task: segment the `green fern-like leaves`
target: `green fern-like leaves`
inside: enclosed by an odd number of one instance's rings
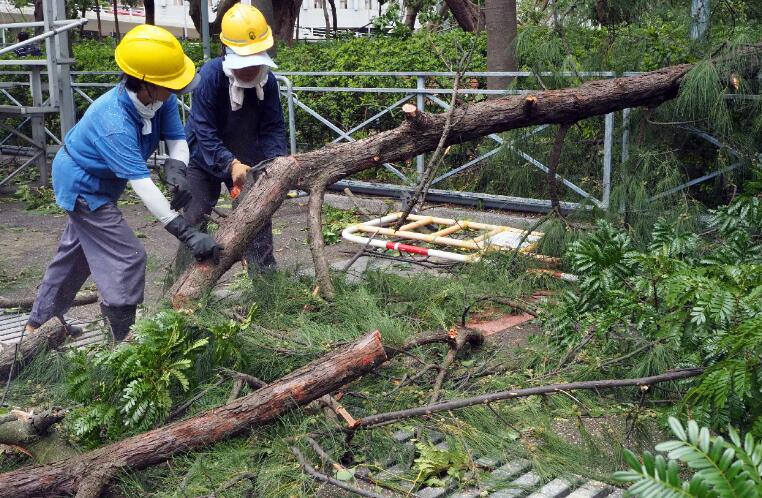
[[[730,429],[731,443],[721,437],[711,435],[707,427],[700,428],[696,422],[691,420],[685,428],[675,417],[670,417],[669,425],[677,439],[657,444],[656,449],[667,456],[644,453],[641,460],[627,449],[624,457],[631,470],[618,472],[613,476],[619,480],[633,483],[629,490],[631,495],[646,498],[684,497],[759,498],[762,494],[760,475],[762,468],[762,445],[757,445],[751,435],[747,435],[742,448],[740,438],[734,429]],[[693,473],[688,481],[681,478],[681,464]]]

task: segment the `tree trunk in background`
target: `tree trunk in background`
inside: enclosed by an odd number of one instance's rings
[[[517,32],[516,0],[486,0],[487,56],[487,63],[488,71],[516,71],[517,67],[515,52],[515,40]],[[514,79],[510,77],[490,77],[487,82],[488,89],[506,89]]]
[[[332,21],[333,31],[334,37],[336,37],[338,25],[337,12],[336,3],[335,5],[335,0],[328,0],[329,3],[331,8]]]
[[[84,18],[86,17],[86,13],[89,6],[89,2],[88,0],[84,0],[82,3],[81,8],[82,6],[82,12],[81,17]],[[80,37],[81,37],[84,31],[85,25],[81,25],[79,29]]]
[[[34,19],[36,22],[40,22],[44,21],[44,16],[43,11],[42,0],[34,0]],[[43,34],[43,27],[38,27],[34,29],[35,35]]]
[[[322,7],[324,16],[325,28],[325,38],[327,39],[330,37],[331,25],[329,16],[328,11],[328,5],[326,0],[322,0]]]
[[[468,0],[446,0],[445,2],[459,26],[465,31],[471,32],[482,31],[485,29],[485,24],[484,13],[480,10],[479,6]]]
[[[273,2],[273,12],[274,22],[272,26],[276,39],[290,45],[293,43],[295,23],[299,13],[302,4],[302,0],[278,0]]]
[[[113,0],[112,4],[113,8],[114,21],[115,27],[116,39],[117,43],[120,41],[121,37],[120,33],[118,17],[117,8],[117,0]]]
[[[405,5],[405,18],[404,23],[409,29],[414,30],[415,26],[416,19],[421,7],[420,2],[414,1],[407,1]]]
[[[101,6],[99,0],[96,0],[96,8],[95,6],[97,20],[98,32],[98,41],[101,41],[102,37],[101,13]]]
[[[151,25],[155,25],[155,4],[154,0],[144,0],[145,14],[145,24]]]

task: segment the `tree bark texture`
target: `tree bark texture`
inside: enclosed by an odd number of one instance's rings
[[[26,297],[15,299],[5,298],[0,295],[0,308],[21,308],[30,309],[33,305],[36,297]],[[95,303],[98,299],[97,293],[83,293],[76,296],[72,306],[80,306]]]
[[[234,210],[228,218],[222,221],[214,237],[225,247],[219,264],[194,263],[178,278],[171,292],[173,306],[182,307],[211,288],[224,273],[241,258],[244,249],[258,229],[276,211],[292,188],[308,189],[314,185],[327,185],[358,172],[390,162],[404,160],[436,149],[447,119],[444,114],[430,114],[417,111],[417,118],[407,119],[398,127],[352,143],[330,144],[318,150],[277,159],[267,168],[267,174],[260,175],[255,184],[248,183],[239,208]],[[592,81],[575,88],[541,91],[529,95],[509,96],[461,106],[453,112],[451,129],[445,145],[458,144],[494,133],[541,124],[561,124],[638,106],[655,106],[677,95],[682,77],[693,66],[685,64],[665,68],[638,76]]]
[[[516,0],[486,0],[485,6],[487,37],[487,63],[488,71],[517,71],[517,64],[515,50],[515,41],[517,34]],[[487,82],[488,89],[506,89],[515,78],[510,77],[488,77]]]
[[[274,22],[272,26],[276,39],[284,42],[289,45],[293,44],[295,24],[302,4],[302,0],[279,0],[273,2]]]
[[[548,162],[548,168],[547,177],[549,194],[549,198],[551,202],[552,209],[560,214],[560,204],[557,177],[557,171],[565,137],[571,125],[570,123],[561,124],[557,132]]]
[[[14,378],[27,362],[31,361],[36,355],[45,350],[50,349],[54,349],[63,344],[67,334],[64,326],[60,323],[58,319],[54,318],[44,324],[31,334],[25,334],[17,351],[17,345],[5,345],[0,354],[0,382],[5,382],[10,378]]]
[[[407,0],[405,3],[405,16],[404,23],[410,30],[414,30],[417,17],[421,8],[420,2],[416,1]]]
[[[484,14],[476,4],[469,0],[446,0],[445,3],[451,12],[458,25],[465,31],[471,32],[482,31],[485,29],[486,23]],[[445,13],[441,12],[442,16]]]
[[[338,350],[320,358],[251,394],[220,407],[202,413],[192,418],[167,425],[52,465],[27,467],[0,475],[0,497],[16,498],[70,495],[80,491],[87,492],[105,476],[110,476],[121,470],[137,470],[162,462],[177,454],[209,445],[271,421],[287,410],[306,404],[334,391],[371,370],[386,360],[379,332],[375,331]]]
[[[118,9],[117,0],[113,0],[112,3],[115,30],[117,43],[121,40],[121,36],[120,32],[118,16],[117,9]]]

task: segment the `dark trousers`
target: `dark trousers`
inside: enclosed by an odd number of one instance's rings
[[[144,247],[127,224],[120,210],[113,203],[109,203],[91,212],[84,201],[78,198],[74,211],[70,213],[55,256],[46,271],[36,297],[29,320],[32,325],[38,326],[55,317],[64,315],[70,308],[75,296],[89,275],[93,277],[103,304],[110,307],[135,306],[143,301],[144,293],[146,254]]]
[[[187,177],[192,199],[185,208],[183,214],[186,220],[193,225],[205,226],[204,215],[209,215],[219,199],[221,192],[222,181],[217,177],[210,174],[200,167],[192,162],[187,167]],[[255,269],[266,271],[275,269],[276,263],[273,252],[273,244],[272,223],[270,219],[255,235],[244,253],[250,275]],[[177,260],[179,265],[185,266],[188,257],[180,254],[184,246],[181,246]],[[225,179],[224,182],[229,190],[232,186],[232,179]]]

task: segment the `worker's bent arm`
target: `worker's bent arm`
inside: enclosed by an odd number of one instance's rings
[[[169,202],[155,184],[151,178],[142,178],[144,179],[130,180],[130,185],[149,211],[155,217],[165,226],[174,219],[179,216],[179,213],[171,209]]]
[[[167,146],[169,158],[179,160],[187,166],[189,162],[190,154],[188,144],[186,140],[182,139],[178,140],[164,140]]]

